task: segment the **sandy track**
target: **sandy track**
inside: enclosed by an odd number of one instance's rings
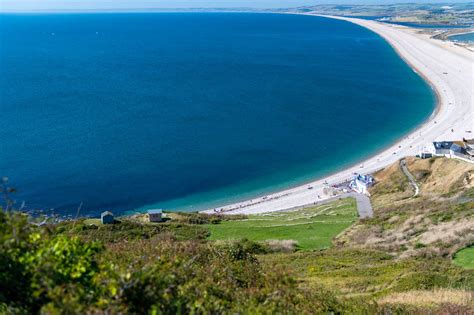
[[[435,140],[457,140],[474,137],[474,53],[462,47],[457,46],[450,42],[445,42],[431,38],[425,34],[418,34],[417,30],[407,27],[351,18],[331,17],[337,19],[345,20],[367,28],[382,36],[415,71],[424,77],[438,94],[438,109],[427,122],[392,146],[365,161],[347,169],[308,184],[289,189],[250,200],[217,208],[229,214],[246,214],[270,212],[281,210],[321,201],[325,198],[323,193],[324,183],[335,184],[350,178],[354,172],[368,173],[373,172],[395,162],[403,157],[416,155],[424,146]],[[214,212],[212,208],[204,212]],[[307,189],[310,185],[314,189]]]

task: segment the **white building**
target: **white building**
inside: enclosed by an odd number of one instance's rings
[[[149,222],[161,222],[162,220],[162,209],[152,209],[147,211],[148,213]]]
[[[430,150],[433,155],[438,156],[442,156],[450,158],[458,158],[470,162],[474,162],[474,139],[464,139],[461,141],[451,141],[433,142]]]
[[[452,141],[443,141],[441,142],[433,142],[432,144],[431,151],[433,155],[438,156],[443,156],[450,157],[450,150],[453,143]]]
[[[375,182],[372,176],[371,175],[367,175],[355,174],[355,175],[349,186],[355,191],[362,194],[370,195],[368,191],[368,188],[372,186]]]

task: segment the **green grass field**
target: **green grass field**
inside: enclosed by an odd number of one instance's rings
[[[461,250],[455,254],[453,261],[456,265],[458,265],[467,269],[474,269],[474,246],[470,246]]]
[[[343,199],[331,203],[289,212],[276,212],[258,215],[252,215],[244,220],[239,220],[225,221],[218,224],[212,224],[206,225],[210,231],[210,240],[236,240],[244,238],[255,241],[276,240],[294,240],[298,242],[298,248],[302,250],[310,250],[327,248],[331,246],[331,240],[345,229],[354,223],[357,219],[357,214],[356,203],[354,199]]]

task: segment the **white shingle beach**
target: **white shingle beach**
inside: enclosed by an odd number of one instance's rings
[[[396,143],[367,160],[345,170],[307,184],[250,200],[217,208],[229,214],[253,214],[287,209],[321,201],[330,197],[323,193],[324,186],[339,183],[350,178],[353,173],[370,173],[382,168],[406,156],[413,156],[419,153],[423,147],[434,141],[455,140],[474,137],[474,53],[451,42],[432,39],[429,35],[420,33],[418,30],[402,26],[352,18],[332,17],[354,23],[367,28],[382,36],[415,71],[426,79],[436,91],[438,96],[438,104],[436,112],[432,115],[428,121]],[[205,211],[213,212],[213,209]]]

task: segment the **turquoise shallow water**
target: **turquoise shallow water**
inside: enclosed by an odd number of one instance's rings
[[[83,202],[82,214],[96,214],[105,209],[121,212],[152,207],[181,210],[194,210],[238,200],[305,182],[359,161],[394,141],[426,119],[434,109],[435,97],[429,86],[400,59],[389,45],[374,33],[347,22],[307,16],[264,14],[188,13],[148,14],[90,14],[0,15],[1,50],[0,103],[3,124],[0,130],[0,176],[9,176],[11,184],[18,188],[17,203],[25,202],[27,208],[53,208],[63,214],[74,213],[78,204]]]

